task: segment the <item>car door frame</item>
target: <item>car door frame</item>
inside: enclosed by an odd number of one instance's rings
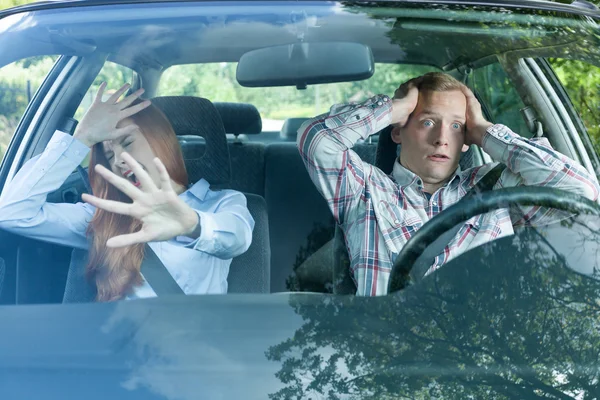
[[[80,57],[76,56],[60,56],[27,107],[10,142],[0,168],[0,191],[11,180],[26,161],[43,151],[47,143],[66,118],[74,115],[83,97],[105,62],[106,54],[95,53]],[[0,231],[0,257],[4,259],[6,267],[3,289],[0,295],[0,304],[56,303],[62,301],[71,252],[70,248],[27,238],[4,231]]]

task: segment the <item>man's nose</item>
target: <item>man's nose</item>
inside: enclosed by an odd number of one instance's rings
[[[444,146],[448,145],[449,141],[450,128],[442,124],[437,127],[439,128],[434,131],[434,135],[433,139],[434,145],[439,146]]]

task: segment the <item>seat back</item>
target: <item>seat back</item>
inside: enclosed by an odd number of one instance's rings
[[[265,157],[265,196],[269,217],[271,248],[271,292],[298,290],[289,283],[294,282],[296,269],[313,254],[333,238],[335,223],[327,203],[311,180],[294,141],[268,144]],[[376,146],[374,144],[362,143],[356,145],[354,149],[364,162],[374,163]],[[310,267],[325,270],[332,267],[326,265],[314,266]],[[322,258],[317,262],[328,263],[328,259]]]
[[[96,293],[96,287],[87,280],[85,271],[88,259],[88,251],[81,249],[74,249],[71,254],[71,258],[67,276],[65,290],[63,298],[63,303],[82,303],[95,301]]]
[[[203,178],[210,183],[212,187],[220,187],[229,185],[231,178],[231,166],[225,131],[219,112],[211,102],[207,99],[189,96],[165,96],[153,98],[152,102],[164,113],[170,122],[177,136],[188,137],[200,136],[204,139],[201,143],[192,141],[188,143],[182,143],[182,152],[190,182],[196,182]]]
[[[327,204],[310,179],[295,143],[294,142],[271,144],[267,146],[265,161],[265,198],[268,206],[271,246],[271,292],[288,291],[292,289],[285,284],[293,276],[295,263],[305,256],[304,252],[311,252],[312,247],[320,248],[325,243],[309,243],[311,237],[318,235],[319,231],[328,228],[332,229],[333,219]]]
[[[264,198],[258,195],[245,193],[247,200],[247,206],[251,214],[255,221],[252,243],[247,251],[241,255],[233,259],[229,270],[228,281],[228,293],[270,293],[270,266],[271,258],[269,228],[269,220],[267,212],[267,206]]]

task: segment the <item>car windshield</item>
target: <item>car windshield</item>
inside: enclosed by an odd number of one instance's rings
[[[208,397],[380,399],[391,398],[595,398],[598,393],[600,226],[600,9],[588,2],[487,5],[470,2],[127,1],[46,2],[0,12],[0,318],[11,323],[4,343],[0,332],[0,367],[19,382],[33,364],[41,386],[56,395],[39,365],[62,369],[58,381],[71,385],[70,369],[80,361],[86,370],[106,367],[108,384],[82,377],[106,397],[143,392],[162,398],[192,398],[207,387]],[[38,318],[49,333],[35,350],[24,350],[41,332],[25,326]],[[28,398],[16,382],[7,390],[17,398]],[[242,376],[240,387],[230,387],[231,376]]]

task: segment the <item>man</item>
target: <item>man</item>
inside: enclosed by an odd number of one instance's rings
[[[553,150],[546,139],[525,139],[503,125],[489,123],[483,116],[479,102],[465,85],[447,74],[430,73],[406,82],[397,89],[392,99],[383,95],[376,96],[360,104],[336,105],[329,112],[304,123],[299,130],[298,147],[312,180],[327,201],[336,221],[344,232],[351,261],[351,268],[359,295],[381,295],[386,293],[393,261],[410,237],[431,218],[458,201],[488,172],[497,164],[489,164],[462,171],[459,166],[460,155],[472,145],[479,145],[496,161],[507,165],[494,188],[518,186],[549,186],[577,193],[597,202],[599,191],[597,183],[582,166]],[[512,213],[506,208],[469,219],[438,256],[426,274],[430,273],[461,253],[491,240],[513,234],[513,225],[548,222],[556,210],[522,206],[521,213]],[[400,155],[389,176],[377,168],[364,162],[351,149],[356,142],[380,131],[392,124],[391,140],[401,145]]]

